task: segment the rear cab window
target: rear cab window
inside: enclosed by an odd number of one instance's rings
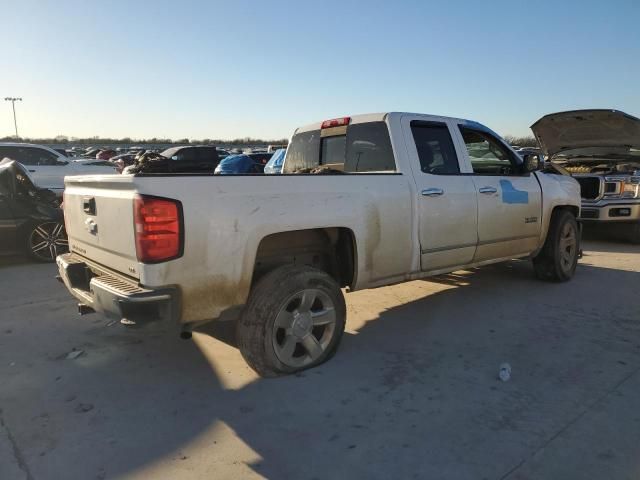
[[[302,132],[294,136],[287,150],[283,173],[320,173],[324,171],[334,173],[392,173],[396,172],[395,160],[392,149],[387,124],[382,121],[375,121]]]

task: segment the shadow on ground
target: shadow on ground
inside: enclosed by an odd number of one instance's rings
[[[245,460],[251,470],[268,478],[455,478],[540,478],[541,470],[527,470],[530,460],[552,450],[564,429],[599,405],[640,368],[640,311],[625,290],[610,289],[603,300],[604,286],[640,284],[640,273],[580,266],[574,281],[563,285],[536,282],[527,262],[515,262],[433,278],[445,289],[408,303],[389,308],[354,332],[345,334],[340,351],[330,363],[295,376],[268,380],[255,379],[231,388],[220,377],[226,365],[215,358],[215,350],[204,353],[198,345],[214,342],[207,334],[233,345],[233,324],[219,324],[197,335],[199,342],[185,342],[165,333],[131,333],[108,327],[101,318],[90,319],[75,328],[67,295],[48,303],[48,319],[41,318],[37,302],[10,309],[0,331],[2,421],[11,432],[32,478],[113,478],[133,473],[154,463],[164,464],[166,477],[229,477],[234,450],[245,444],[256,454]],[[615,433],[608,431],[561,460],[576,467],[576,478],[614,478],[616,473],[638,471],[640,444],[637,408]],[[210,432],[224,427],[235,431],[238,443],[221,445]],[[496,379],[499,364],[507,360],[513,366],[513,380],[503,384]],[[89,352],[72,363],[62,358],[73,347]],[[231,374],[250,379],[252,375],[244,366]],[[43,324],[59,319],[60,326]],[[617,448],[613,460],[606,452]]]

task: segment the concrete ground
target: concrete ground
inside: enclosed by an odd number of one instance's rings
[[[592,240],[585,244],[585,254],[571,283],[551,285],[534,280],[529,263],[516,262],[348,295],[349,321],[341,348],[333,361],[297,376],[265,380],[255,377],[233,345],[230,325],[221,323],[185,341],[161,332],[130,332],[96,315],[78,318],[73,300],[54,279],[55,267],[8,260],[0,265],[0,479],[208,478],[383,479],[427,478],[450,479],[639,479],[640,471],[640,247]],[[496,378],[501,362],[512,364],[512,379],[504,384]],[[74,349],[84,351],[77,359],[65,358]]]

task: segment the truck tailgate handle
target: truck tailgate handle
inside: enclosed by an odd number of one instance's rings
[[[91,197],[87,197],[83,198],[83,211],[88,214],[91,215],[95,215],[96,213],[96,203],[95,198]]]
[[[435,196],[439,196],[444,194],[444,190],[440,188],[430,188],[422,190],[421,194],[424,196],[434,197]]]
[[[489,186],[484,186],[486,187],[481,187],[479,190],[480,193],[486,194],[490,194],[497,193],[497,188]]]

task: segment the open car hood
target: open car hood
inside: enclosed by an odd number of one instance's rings
[[[47,189],[37,187],[23,166],[19,162],[5,158],[0,161],[0,191],[6,194],[19,192],[32,198],[37,199],[46,203],[57,203],[55,193]]]
[[[35,185],[24,167],[18,162],[9,158],[0,159],[0,178],[6,182],[10,179],[18,178],[28,189],[35,190],[39,189]]]
[[[640,149],[640,119],[617,110],[595,110],[579,110],[549,114],[543,117],[533,124],[531,128],[545,155],[549,157],[562,153],[570,156],[586,153],[592,154],[597,151],[606,156],[607,153],[629,153],[631,149]]]

